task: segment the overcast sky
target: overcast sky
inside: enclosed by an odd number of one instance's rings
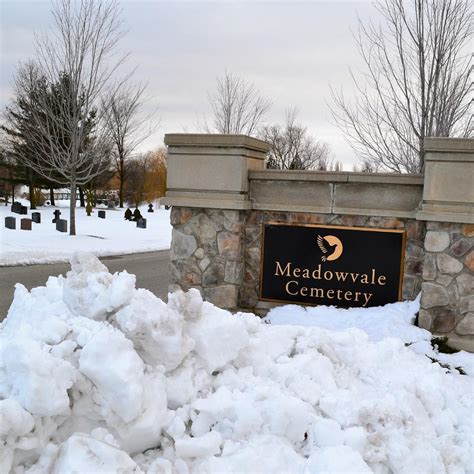
[[[349,67],[361,67],[352,33],[357,27],[357,14],[363,19],[377,19],[372,2],[340,1],[282,1],[278,2],[232,1],[209,2],[193,1],[121,1],[125,23],[129,31],[120,44],[121,50],[130,52],[129,67],[137,67],[136,80],[148,83],[148,110],[158,109],[160,124],[157,130],[141,147],[145,150],[161,146],[164,133],[195,131],[198,118],[203,119],[211,114],[206,92],[215,88],[216,78],[226,69],[254,83],[264,96],[272,100],[273,105],[267,117],[269,123],[282,122],[286,108],[297,107],[301,124],[307,127],[313,136],[329,143],[335,159],[343,162],[344,168],[350,170],[357,159],[337,128],[333,125],[327,104],[330,100],[329,86],[340,87],[350,96],[352,90],[348,71]],[[50,1],[1,1],[1,57],[0,106],[2,110],[10,102],[13,76],[19,63],[33,57],[33,32],[46,29],[51,24]]]

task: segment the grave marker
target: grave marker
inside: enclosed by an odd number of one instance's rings
[[[150,202],[148,206],[148,210],[147,212],[153,213],[154,211],[152,202],[151,204]]]
[[[147,225],[147,219],[143,218],[141,218],[137,220],[137,228],[141,228],[146,229]]]
[[[32,212],[32,216],[31,218],[34,223],[40,224],[41,222],[41,213],[39,212]]]
[[[5,228],[10,229],[16,229],[16,218],[11,216],[7,216],[6,218],[5,216]]]
[[[16,213],[20,214],[21,212],[21,208],[22,206],[20,202],[14,201],[11,206],[11,211],[12,213]]]
[[[20,222],[20,223],[21,230],[27,230],[31,231],[32,229],[32,219],[26,218],[22,218]]]
[[[67,220],[63,219],[58,219],[56,222],[56,229],[57,231],[67,233]]]
[[[106,217],[106,212],[103,210],[99,210],[98,213],[98,217],[102,219],[105,219]]]
[[[59,210],[55,210],[54,213],[54,217],[52,221],[52,223],[57,223],[58,220],[60,220],[61,211]]]

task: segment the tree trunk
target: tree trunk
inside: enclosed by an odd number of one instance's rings
[[[11,200],[12,204],[13,204],[15,200],[15,186],[13,182],[11,185],[11,190],[12,202]]]
[[[124,183],[122,178],[120,178],[119,191],[119,207],[122,208],[124,207],[123,200],[123,193]]]
[[[50,188],[50,200],[51,206],[55,206],[54,189],[52,188]]]
[[[36,207],[35,190],[34,184],[32,180],[29,180],[29,193],[30,207],[32,210],[37,208]]]
[[[80,201],[80,207],[85,207],[84,193],[83,190],[82,186],[78,186]]]
[[[76,183],[71,183],[70,190],[70,230],[69,234],[72,235],[76,235],[76,224],[75,220],[76,202]]]

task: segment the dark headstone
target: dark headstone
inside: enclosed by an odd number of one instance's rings
[[[58,219],[56,222],[56,230],[60,232],[64,232],[67,233],[67,220],[63,219]]]
[[[34,223],[36,223],[40,224],[41,222],[41,213],[39,212],[32,212],[31,218]]]
[[[7,216],[9,217],[5,217],[5,228],[10,229],[16,229],[16,218],[11,216]]]
[[[24,218],[20,220],[21,226],[21,230],[32,230],[32,219],[26,218]]]
[[[105,210],[99,210],[98,213],[98,217],[102,219],[105,219],[106,218],[106,214]]]
[[[172,207],[170,205],[165,205],[165,210],[168,210]]]
[[[140,210],[137,208],[136,208],[133,213],[133,221],[137,221],[142,218],[142,216]]]
[[[143,218],[141,218],[137,220],[137,228],[141,228],[145,229],[147,226],[147,219]]]
[[[61,211],[59,210],[55,210],[54,213],[54,217],[52,221],[52,223],[57,223],[58,220],[60,220]]]
[[[14,201],[11,206],[11,211],[12,213],[16,213],[20,214],[21,213],[21,209],[22,207],[21,203]]]
[[[127,209],[124,214],[124,219],[129,221],[133,220],[132,219],[133,214],[130,208],[127,208]]]
[[[152,213],[154,212],[153,205],[151,202],[148,206],[148,211],[146,211]]]
[[[115,209],[115,202],[113,201],[108,201],[107,205],[108,209]]]
[[[27,215],[28,211],[28,210],[27,206],[22,206],[20,207],[20,211],[19,213],[23,215]]]

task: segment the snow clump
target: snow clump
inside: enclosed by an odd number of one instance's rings
[[[335,331],[318,327],[266,324],[253,314],[239,313],[233,315],[202,300],[198,290],[170,294],[167,305],[147,290],[135,289],[135,277],[124,272],[111,275],[96,258],[88,254],[75,254],[67,277],[49,278],[45,286],[28,291],[18,283],[14,300],[0,331],[0,472],[21,474],[79,472],[169,473],[270,472],[315,473],[325,472],[396,473],[430,472],[473,472],[473,379],[433,363],[422,353],[410,349],[399,337],[381,337],[374,341],[361,329],[339,328]],[[380,318],[398,312],[412,313],[413,305],[403,303],[387,308],[370,309]],[[332,308],[317,308],[323,313],[338,315]]]

